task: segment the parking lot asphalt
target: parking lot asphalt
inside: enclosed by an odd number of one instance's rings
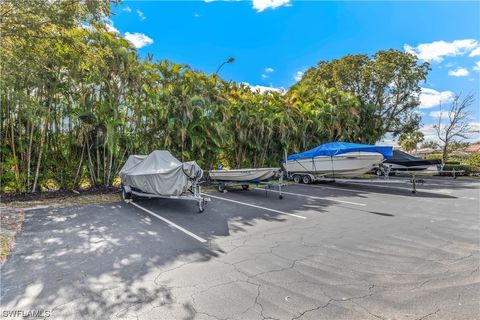
[[[8,310],[48,310],[49,319],[429,319],[480,319],[480,208],[478,179],[428,178],[417,194],[411,194],[408,184],[389,184],[367,181],[287,186],[282,201],[274,190],[232,190],[223,194],[214,191],[204,214],[198,214],[194,202],[160,199],[156,200],[136,199],[133,204],[124,202],[57,209],[47,208],[27,211],[23,228],[11,255],[1,268],[1,308],[3,318]]]

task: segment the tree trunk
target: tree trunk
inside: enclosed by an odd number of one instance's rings
[[[446,163],[448,156],[448,143],[445,143],[443,148],[442,149],[443,153],[442,151],[442,160],[444,164]]]
[[[43,151],[48,125],[48,121],[49,113],[48,111],[47,115],[43,130],[41,136],[39,154],[37,162],[36,171],[33,185],[32,190],[32,192],[35,192],[36,190],[38,179],[40,168]]]
[[[12,154],[14,161],[14,169],[15,177],[17,185],[17,188],[21,188],[20,184],[19,173],[18,161],[16,151],[15,140],[14,125],[13,120],[11,124],[10,123],[11,131],[10,135],[11,137],[11,146]]]
[[[34,125],[32,121],[29,138],[29,142],[27,156],[27,190],[30,190],[30,183],[31,165],[31,156],[33,140]]]
[[[85,147],[86,143],[84,143],[82,149],[82,151],[80,160],[79,165],[77,169],[76,175],[74,180],[73,185],[72,187],[75,188],[76,184],[81,168],[83,162]]]
[[[96,184],[96,180],[94,168],[91,156],[90,149],[90,145],[88,141],[88,136],[86,136],[85,139],[86,139],[87,147],[87,151],[89,162],[89,170],[90,174],[91,184],[94,185]]]

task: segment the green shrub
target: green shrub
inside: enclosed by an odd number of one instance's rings
[[[453,164],[445,164],[443,168],[443,171],[465,171],[462,173],[455,173],[455,175],[469,175],[471,172],[472,171],[469,165]],[[441,175],[453,175],[453,173],[441,173]]]
[[[454,160],[450,160],[450,159],[446,161],[445,164],[446,165],[460,165],[460,161]]]
[[[480,152],[474,152],[468,157],[467,162],[473,172],[480,172]]]
[[[442,154],[432,153],[433,154],[428,154],[424,157],[427,159],[442,159]]]

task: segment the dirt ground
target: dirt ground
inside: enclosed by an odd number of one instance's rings
[[[88,195],[110,194],[119,192],[120,189],[117,187],[104,187],[100,186],[82,190],[60,190],[44,192],[24,193],[6,193],[1,195],[1,203],[6,204],[13,202],[38,201],[49,199],[61,199],[78,197]]]

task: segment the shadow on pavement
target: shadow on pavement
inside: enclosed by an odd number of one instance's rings
[[[3,310],[48,310],[62,318],[106,319],[115,316],[122,317],[133,316],[147,304],[153,308],[162,306],[167,309],[176,302],[166,282],[158,286],[154,281],[160,270],[172,270],[186,263],[208,261],[225,253],[213,241],[203,244],[129,204],[119,202],[110,204],[58,209],[44,209],[27,211],[23,229],[19,234],[12,254],[1,268],[1,304]],[[304,220],[278,213],[215,199],[208,205],[204,214],[197,214],[195,202],[168,200],[138,200],[136,202],[207,240],[211,240],[243,232],[260,223],[298,223]],[[264,191],[243,191],[235,189],[226,194],[212,193],[215,195],[298,215],[325,214],[331,205],[342,206],[333,200],[304,198],[292,196],[279,200],[277,194],[270,194],[266,197]],[[413,196],[406,190],[387,189],[380,186],[361,186],[350,183],[348,194],[320,188],[331,184],[316,184],[319,190],[309,190],[310,194],[319,197],[366,197],[369,191],[380,193],[417,197],[456,199],[452,195],[433,193],[424,190]],[[396,216],[388,212],[362,210],[358,207],[348,209],[375,215],[380,219]],[[194,315],[195,311],[192,305],[184,305],[185,310]],[[334,183],[335,188],[342,189],[341,185]]]

